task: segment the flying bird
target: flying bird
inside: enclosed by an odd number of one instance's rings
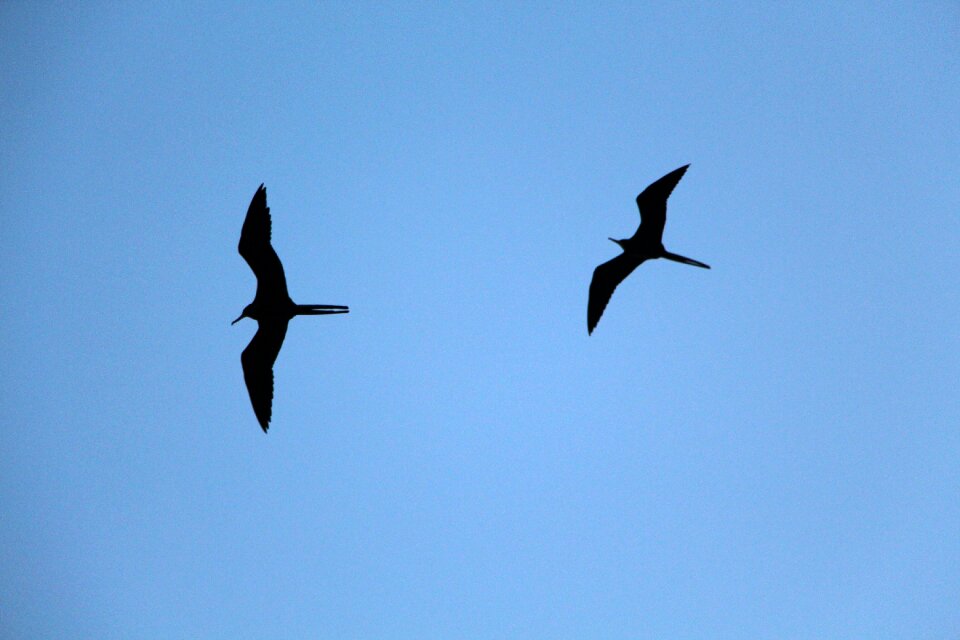
[[[663,258],[707,269],[709,265],[667,251],[662,244],[662,236],[666,219],[666,204],[668,198],[688,168],[688,164],[669,173],[648,186],[636,199],[642,221],[635,234],[629,239],[609,239],[622,247],[623,253],[595,269],[589,289],[588,312],[588,334],[592,334],[616,287],[635,269],[648,259]]]
[[[246,306],[241,315],[231,325],[246,317],[258,321],[258,330],[249,344],[242,353],[241,358],[245,381],[254,412],[263,431],[267,432],[271,418],[274,383],[273,366],[284,340],[289,321],[296,315],[324,315],[350,312],[348,306],[324,305],[297,305],[289,298],[283,267],[271,243],[271,216],[266,200],[266,189],[262,183],[251,201],[242,229],[238,249],[240,254],[249,265],[257,279],[257,290],[253,302]]]

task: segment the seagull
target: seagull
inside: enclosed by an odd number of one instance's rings
[[[274,381],[273,366],[283,343],[289,322],[295,315],[324,315],[350,312],[348,306],[322,305],[297,305],[289,298],[283,267],[271,243],[271,216],[267,205],[265,188],[262,183],[252,199],[242,228],[238,249],[240,254],[247,262],[257,279],[257,290],[253,302],[246,306],[241,315],[231,325],[246,317],[258,321],[258,330],[249,344],[242,353],[241,358],[245,381],[254,412],[265,434],[268,430],[271,417]]]
[[[636,199],[641,217],[641,223],[633,237],[619,240],[608,238],[622,248],[623,253],[595,269],[590,286],[587,317],[588,335],[592,333],[617,286],[636,268],[648,259],[663,258],[707,269],[711,268],[704,263],[666,251],[662,243],[662,236],[666,219],[666,201],[690,165],[688,164],[674,170],[648,186]]]

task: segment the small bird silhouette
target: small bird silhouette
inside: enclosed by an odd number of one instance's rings
[[[271,217],[266,201],[266,189],[262,183],[251,201],[242,229],[238,249],[240,254],[247,262],[257,278],[257,289],[254,301],[245,307],[241,315],[232,324],[247,316],[258,321],[258,330],[249,344],[242,353],[241,358],[245,381],[255,415],[264,432],[268,430],[271,417],[274,384],[273,367],[285,337],[289,321],[296,315],[324,315],[350,312],[348,307],[331,305],[297,305],[289,298],[283,267],[271,243]]]
[[[636,199],[641,217],[641,223],[632,238],[620,240],[609,238],[623,249],[622,254],[596,268],[590,284],[588,306],[588,334],[592,334],[617,286],[636,268],[648,259],[663,258],[708,269],[709,265],[667,251],[662,244],[662,236],[666,219],[666,201],[688,168],[688,164],[669,173],[648,186]]]

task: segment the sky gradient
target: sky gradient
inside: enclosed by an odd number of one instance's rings
[[[0,636],[14,638],[945,638],[960,635],[960,117],[960,5],[937,1],[917,3],[326,3],[176,3],[0,4],[0,212],[0,272],[4,462],[0,469]],[[262,434],[246,397],[239,355],[256,329],[253,321],[229,324],[255,295],[255,280],[236,249],[246,206],[263,181],[273,216],[273,239],[296,302],[351,305],[350,315],[294,319],[277,362],[271,433]],[[593,269],[618,253],[607,237],[628,237],[639,223],[633,198],[650,182],[687,162],[692,165],[670,198],[664,245],[713,266],[710,272],[660,260],[642,265],[617,291],[592,337],[586,331],[587,290]]]

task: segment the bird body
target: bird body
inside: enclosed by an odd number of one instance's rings
[[[656,257],[660,257],[665,251],[663,244],[658,241],[655,242],[648,238],[638,237],[636,233],[633,237],[619,240],[611,238],[610,239],[620,246],[624,253],[643,259],[650,259]]]
[[[616,287],[639,266],[648,259],[663,258],[708,269],[709,265],[667,251],[661,241],[666,219],[666,201],[690,165],[685,165],[664,176],[650,185],[636,197],[636,201],[641,217],[641,223],[633,237],[626,239],[609,239],[621,247],[624,253],[596,267],[590,285],[588,305],[588,334],[592,334]]]
[[[244,309],[241,317],[245,317],[260,321],[272,321],[284,319],[288,321],[297,315],[321,315],[315,310],[322,309],[346,309],[346,307],[338,307],[326,305],[299,305],[295,303],[288,297],[284,301],[279,300],[269,303],[256,299]]]
[[[348,307],[335,305],[297,305],[289,296],[282,264],[271,244],[271,217],[266,202],[266,188],[261,184],[250,204],[242,229],[238,249],[241,256],[246,260],[257,279],[257,290],[255,298],[232,324],[246,317],[258,321],[258,330],[242,353],[241,358],[245,381],[255,414],[264,432],[267,432],[271,418],[274,382],[272,369],[284,340],[289,321],[297,315],[324,315],[350,312]]]

